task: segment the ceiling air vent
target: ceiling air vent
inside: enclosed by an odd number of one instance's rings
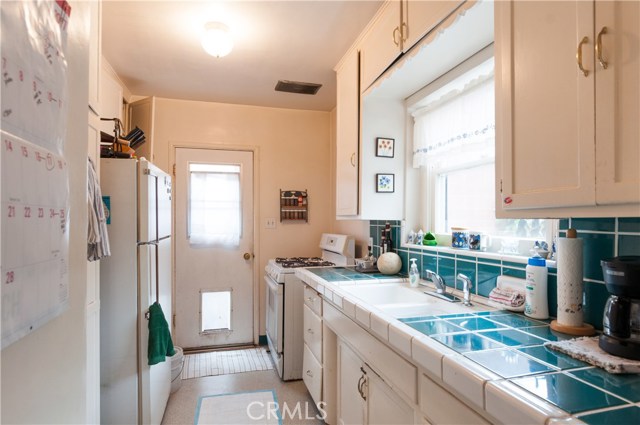
[[[299,82],[283,80],[279,80],[275,87],[275,91],[287,92],[291,93],[302,94],[315,95],[318,91],[322,85],[313,83]]]

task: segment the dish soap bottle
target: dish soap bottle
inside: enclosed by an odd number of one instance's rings
[[[528,263],[525,270],[526,274],[525,293],[525,315],[537,319],[547,319],[549,316],[548,310],[547,287],[547,283],[548,273],[545,259],[538,257],[529,258]]]
[[[417,259],[413,258],[411,260],[410,258],[411,264],[409,272],[409,278],[410,286],[415,288],[419,286],[419,283],[420,277],[418,268],[416,264],[416,260]]]

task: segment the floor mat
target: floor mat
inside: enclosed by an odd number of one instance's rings
[[[226,351],[215,351],[203,353],[188,354],[184,356],[184,363],[182,373],[182,379],[186,379],[246,372],[269,370],[274,369],[273,364],[269,355],[264,347],[258,347],[245,349]]]
[[[255,391],[206,396],[200,397],[197,405],[194,424],[197,425],[220,424],[249,424],[253,423],[268,424],[282,424],[282,420],[278,408],[277,398],[274,390],[261,390]]]

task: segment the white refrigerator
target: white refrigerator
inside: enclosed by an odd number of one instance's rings
[[[157,301],[161,304],[167,323],[172,324],[171,292],[171,177],[145,159],[101,159],[101,189],[108,214],[107,225],[112,255],[101,261],[100,272],[101,418],[101,424],[160,424],[166,407],[171,385],[171,362],[169,357],[163,362],[149,367],[147,362],[148,322],[146,314],[150,305]]]

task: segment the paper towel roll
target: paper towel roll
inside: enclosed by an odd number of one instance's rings
[[[578,327],[583,325],[583,243],[582,239],[576,238],[558,238],[557,255],[558,255],[557,264],[558,275],[557,284],[557,299],[558,304],[557,321],[560,325]]]

